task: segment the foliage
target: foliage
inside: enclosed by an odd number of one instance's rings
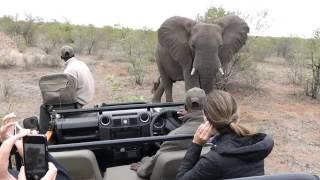
[[[15,60],[10,57],[12,56],[6,55],[0,55],[0,68],[3,69],[11,68],[16,66],[16,62]]]
[[[232,14],[235,14],[235,12],[226,11],[224,8],[220,7],[218,7],[218,8],[213,6],[211,7],[207,10],[203,16],[199,14],[197,15],[196,19],[198,22],[209,23],[213,23],[216,18],[221,17]]]
[[[311,64],[309,69],[311,70],[311,73],[312,75],[310,80],[309,78],[306,85],[307,87],[305,91],[307,96],[311,96],[313,99],[317,99],[319,94],[320,84],[320,29],[316,29],[314,32],[313,38],[310,41],[310,46],[311,60]]]
[[[145,72],[145,67],[149,61],[154,59],[154,51],[156,42],[153,40],[155,40],[154,36],[154,32],[149,29],[145,28],[143,30],[131,31],[127,28],[123,28],[122,31],[122,46],[124,50],[126,53],[126,57],[129,61],[130,64],[129,73],[134,76],[136,84],[141,85],[142,85],[143,81],[146,71]]]

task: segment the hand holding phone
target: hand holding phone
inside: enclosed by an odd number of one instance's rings
[[[27,180],[38,180],[45,176],[48,170],[48,154],[47,141],[45,136],[43,135],[30,135],[23,137],[23,144],[24,158],[24,162],[25,172]]]

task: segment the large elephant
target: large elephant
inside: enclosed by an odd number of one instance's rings
[[[172,87],[174,82],[184,80],[185,82],[185,91],[193,87],[201,87],[208,94],[214,87],[218,71],[222,76],[225,70],[227,70],[233,55],[245,44],[249,30],[249,28],[246,22],[238,16],[229,15],[223,17],[217,18],[213,24],[199,23],[193,20],[187,18],[175,16],[168,19],[162,24],[158,31],[158,43],[156,53],[156,61],[160,75],[159,82],[155,84],[153,94],[154,92],[152,102],[161,102],[161,97],[165,90],[167,102],[172,102]]]

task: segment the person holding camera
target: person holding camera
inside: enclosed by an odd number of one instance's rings
[[[14,130],[16,125],[16,122],[14,113],[10,113],[4,117],[2,121],[2,125],[0,128],[0,180],[16,179],[21,180],[26,180],[25,166],[21,167],[19,171],[14,170],[9,168],[9,159],[12,152],[16,149],[21,157],[23,157],[23,145],[22,138],[29,135],[38,133],[29,129],[21,129],[19,133],[14,134]],[[44,177],[41,178],[44,180],[71,180],[66,170],[49,155],[48,158],[48,170]]]
[[[181,117],[183,124],[179,127],[170,132],[168,135],[194,135],[198,126],[203,122],[202,103],[205,96],[205,91],[197,87],[193,87],[195,88],[190,89],[186,92],[185,105],[185,109],[179,113],[184,116]],[[187,139],[188,140],[171,141],[167,141],[161,144],[160,148],[154,156],[150,157],[144,157],[140,162],[131,164],[130,169],[137,172],[137,175],[141,177],[148,178],[150,177],[155,166],[157,159],[161,154],[165,152],[176,151],[187,149],[190,144],[191,144],[191,140]]]
[[[208,94],[204,100],[203,109],[205,122],[200,125],[195,134],[192,143],[187,152],[179,168],[177,176],[177,180],[206,179],[225,179],[252,176],[264,175],[264,160],[273,149],[274,141],[270,136],[262,133],[253,133],[242,125],[238,124],[240,120],[238,112],[238,107],[235,99],[227,92],[219,90],[215,90]],[[215,135],[212,141],[213,146],[207,154],[200,156],[203,145],[207,143],[209,139],[213,135]]]

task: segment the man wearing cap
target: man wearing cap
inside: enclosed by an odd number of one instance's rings
[[[65,66],[64,73],[67,74],[71,75],[75,80],[75,84],[76,90],[75,99],[76,101],[79,105],[81,107],[86,104],[87,104],[91,101],[94,96],[95,90],[94,80],[92,75],[91,72],[88,67],[84,62],[80,61],[74,57],[74,51],[72,47],[68,46],[63,46],[61,49],[61,57],[65,62]]]
[[[87,104],[93,99],[95,91],[94,79],[88,67],[84,62],[80,61],[74,57],[74,51],[72,47],[70,46],[63,46],[61,49],[61,59],[65,61],[65,64],[64,73],[69,75],[73,77],[74,78],[75,88],[75,107],[80,108]],[[40,133],[45,133],[49,128],[50,114],[47,106],[43,104],[43,105],[40,106]]]
[[[195,87],[188,90],[186,94],[185,105],[185,112],[182,118],[183,124],[179,127],[170,132],[168,135],[194,135],[199,125],[203,122],[202,103],[206,95],[205,94],[204,90],[199,88]],[[191,138],[186,140],[172,141],[167,141],[162,144],[157,152],[154,156],[150,157],[144,157],[140,162],[131,164],[130,169],[136,171],[139,176],[145,178],[149,178],[151,175],[155,165],[156,161],[160,154],[166,152],[184,150],[188,148],[191,143]]]

